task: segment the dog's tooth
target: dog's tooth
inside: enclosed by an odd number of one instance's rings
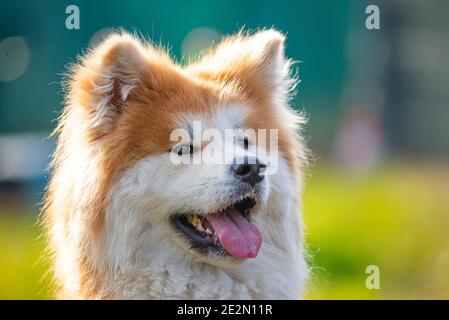
[[[198,216],[194,216],[192,220],[192,221],[195,226],[200,225],[201,225],[201,221],[199,217]]]

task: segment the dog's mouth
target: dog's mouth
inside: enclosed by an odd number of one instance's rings
[[[255,224],[251,222],[251,210],[256,204],[255,198],[250,197],[246,197],[229,206],[213,213],[205,214],[177,214],[171,217],[171,222],[190,242],[193,248],[203,254],[207,254],[212,253],[223,256],[230,255],[236,258],[256,258],[262,242],[262,235],[259,229]]]

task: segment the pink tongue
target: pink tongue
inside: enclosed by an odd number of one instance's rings
[[[258,227],[254,224],[250,223],[243,217],[241,213],[236,210],[232,209],[227,215],[219,214],[208,216],[208,220],[212,225],[219,240],[223,247],[233,256],[239,258],[252,258],[256,257],[262,242],[262,235]]]

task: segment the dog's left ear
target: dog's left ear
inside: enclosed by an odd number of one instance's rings
[[[141,84],[142,80],[151,77],[151,69],[147,58],[150,48],[144,46],[138,38],[123,32],[119,32],[111,35],[85,55],[79,64],[72,69],[71,76],[69,80],[69,104],[81,109],[89,125],[105,133],[111,130],[114,124],[124,109],[129,95],[134,90]]]
[[[285,37],[279,32],[273,29],[260,31],[250,36],[242,34],[226,38],[219,43],[218,46],[205,56],[197,63],[190,67],[194,72],[198,72],[202,76],[221,81],[232,81],[239,80],[245,86],[252,90],[268,92],[273,94],[280,95],[286,94],[294,82],[290,76],[291,60],[285,58],[284,50],[285,42]]]

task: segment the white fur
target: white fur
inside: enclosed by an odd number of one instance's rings
[[[98,246],[98,255],[104,268],[105,279],[101,291],[102,295],[123,298],[153,299],[157,298],[176,299],[293,299],[301,297],[307,272],[302,245],[301,223],[298,205],[295,199],[301,192],[293,179],[285,160],[280,155],[278,173],[263,180],[262,201],[253,211],[254,220],[261,230],[264,238],[260,252],[256,258],[238,262],[233,259],[216,260],[202,257],[192,252],[169,223],[169,217],[175,212],[213,212],[227,202],[235,183],[227,165],[173,165],[167,153],[142,159],[126,171],[110,192],[106,218],[106,229],[102,241]]]
[[[109,266],[108,279],[103,288],[104,293],[119,293],[119,298],[127,298],[152,299],[157,298],[176,299],[291,299],[300,298],[304,287],[307,271],[302,251],[299,211],[293,199],[297,190],[294,186],[289,174],[285,161],[281,160],[281,167],[278,175],[271,177],[272,189],[266,206],[259,209],[255,221],[260,228],[264,237],[262,247],[257,257],[234,266],[220,267],[204,262],[191,255],[179,244],[167,219],[173,209],[191,205],[201,209],[206,207],[224,191],[222,187],[209,185],[202,191],[184,189],[167,180],[171,180],[161,168],[168,159],[164,156],[158,156],[140,161],[137,165],[129,169],[111,193],[111,203],[108,210],[107,227],[103,242],[105,265]]]

